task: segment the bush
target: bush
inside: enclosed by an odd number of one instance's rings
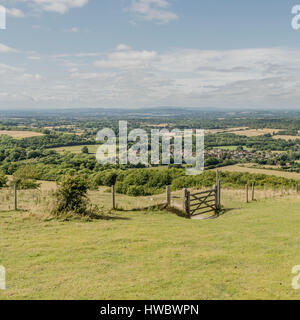
[[[5,185],[6,187],[7,179],[4,173],[2,172],[0,172],[0,188],[4,187]]]
[[[57,202],[54,210],[53,211],[54,214],[59,215],[65,213],[75,213],[81,215],[88,215],[88,205],[87,192],[89,188],[88,180],[79,175],[73,176],[68,175],[63,178],[59,188],[55,194]]]
[[[89,150],[87,146],[84,146],[81,150],[81,152],[85,154],[89,154]]]

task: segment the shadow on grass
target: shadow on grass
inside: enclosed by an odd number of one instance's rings
[[[180,217],[187,219],[204,220],[212,219],[216,219],[232,211],[238,210],[242,208],[222,208],[221,210],[214,214],[210,216],[206,217],[201,217],[201,215],[190,217],[189,217],[183,212],[181,208],[173,206],[169,206],[165,203],[161,203],[163,204],[159,204],[151,206],[138,208],[128,209],[121,208],[117,208],[113,211],[120,212],[130,212],[151,211],[166,211],[166,212],[175,214]]]
[[[218,216],[221,216],[228,213],[232,211],[240,210],[242,208],[222,208],[218,214]]]
[[[223,208],[214,214],[210,216],[201,216],[201,214],[197,215],[191,217],[192,220],[205,220],[216,219],[230,212],[235,210],[239,210],[241,208]]]
[[[131,220],[131,219],[127,217],[123,217],[111,214],[89,214],[88,217],[89,218],[92,220],[107,220],[105,221],[114,220]]]

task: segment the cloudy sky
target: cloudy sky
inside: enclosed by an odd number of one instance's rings
[[[300,108],[300,30],[292,30],[292,7],[297,3],[287,0],[118,0],[0,0],[0,4],[7,9],[7,28],[0,31],[0,108],[54,108],[77,107],[137,107],[178,106],[185,107]]]

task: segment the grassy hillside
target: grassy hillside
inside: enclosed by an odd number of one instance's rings
[[[62,222],[54,220],[46,221],[25,213],[7,212],[0,212],[0,263],[7,268],[7,291],[0,291],[0,299],[192,299],[300,299],[300,291],[296,291],[291,288],[292,275],[291,270],[293,266],[300,264],[299,243],[299,233],[300,217],[299,211],[300,199],[295,197],[261,201],[245,204],[225,194],[223,200],[226,208],[232,208],[218,219],[201,221],[184,219],[170,213],[142,211],[137,212],[127,211],[116,212],[105,220],[98,220],[91,222],[76,221]]]
[[[230,172],[242,172],[255,173],[269,175],[291,179],[300,180],[300,173],[290,172],[281,171],[277,170],[272,170],[266,169],[254,168],[248,167],[246,164],[245,166],[239,165],[233,165],[231,166],[230,166],[218,168],[219,171]]]

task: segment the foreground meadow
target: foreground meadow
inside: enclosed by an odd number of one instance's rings
[[[233,196],[229,197],[223,194],[223,203],[228,210],[220,218],[201,221],[184,219],[173,214],[159,211],[116,211],[109,214],[104,219],[87,222],[79,220],[66,221],[48,220],[26,212],[0,212],[0,264],[5,266],[7,271],[7,290],[0,292],[0,299],[300,299],[300,292],[292,289],[292,266],[300,264],[300,255],[299,250],[300,200],[295,196],[264,200],[245,204]]]

